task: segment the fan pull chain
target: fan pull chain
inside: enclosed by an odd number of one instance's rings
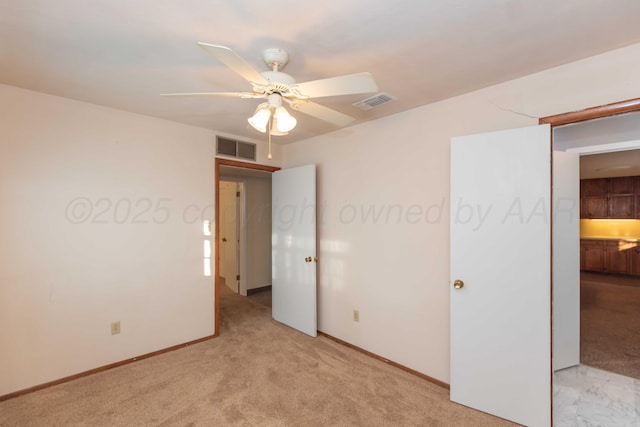
[[[268,154],[267,158],[268,160],[272,160],[271,147],[271,125],[272,117],[270,114],[269,118],[268,129]]]

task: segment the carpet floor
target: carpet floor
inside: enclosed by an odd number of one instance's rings
[[[581,342],[581,363],[597,368],[633,378],[640,379],[640,279],[631,277],[582,272],[581,277],[581,308],[580,312]]]
[[[247,298],[256,303],[271,308],[272,306],[272,292],[269,288],[269,290],[259,292],[251,295],[247,297]]]
[[[7,426],[344,426],[509,426],[514,424],[451,402],[448,391],[431,383],[322,337],[312,338],[273,321],[270,308],[245,297],[223,291],[221,299],[221,332],[218,338],[8,400],[0,403],[0,426]]]

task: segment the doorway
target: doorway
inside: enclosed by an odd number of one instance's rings
[[[640,234],[640,222],[637,218],[636,189],[640,174],[640,149],[581,156],[581,179],[587,179],[590,186],[608,183],[620,189],[622,183],[631,196],[611,196],[621,201],[610,207],[618,210],[613,214],[630,217],[623,219],[581,219],[581,241],[582,253],[581,280],[581,363],[600,369],[640,380],[640,290],[640,263],[638,241]]]
[[[222,242],[226,232],[222,222],[226,214],[223,205],[225,199],[221,186],[226,186],[225,181],[234,184],[241,183],[240,195],[236,197],[239,201],[237,228],[239,237],[239,251],[236,251],[239,259],[236,276],[232,276],[232,282],[238,276],[236,287],[238,295],[246,296],[250,291],[270,285],[271,249],[270,230],[271,224],[270,213],[270,175],[281,168],[220,158],[216,158],[214,182],[215,193],[214,256],[215,285],[216,289],[214,300],[215,336],[220,334],[220,293],[229,288],[221,278],[221,273],[227,274],[224,267],[226,252],[222,246],[230,241]],[[267,187],[268,180],[268,194],[262,194]]]
[[[633,217],[613,224],[583,218],[584,214],[574,216],[580,218],[579,235],[572,238],[582,241],[582,263],[573,267],[578,275],[577,294],[573,303],[577,308],[578,341],[570,343],[576,348],[577,362],[573,366],[554,372],[554,421],[559,425],[573,425],[583,423],[600,422],[605,419],[625,425],[632,425],[638,421],[635,399],[638,389],[638,381],[628,375],[630,371],[623,366],[625,361],[615,355],[615,351],[624,351],[626,340],[635,345],[640,335],[640,328],[634,318],[637,314],[624,305],[640,304],[640,280],[629,275],[585,272],[584,242],[591,244],[591,239],[635,234]],[[582,119],[554,124],[553,133],[554,150],[560,145],[562,150],[580,155],[580,167],[575,177],[577,189],[580,179],[640,176],[640,169],[634,170],[632,149],[640,146],[640,127],[637,99],[576,113]],[[624,194],[626,198],[601,203],[601,207],[619,209],[622,201],[635,203],[634,196]],[[617,261],[631,247],[618,246],[609,254]],[[627,356],[627,362],[638,363],[639,353],[637,358]],[[557,348],[564,343],[554,342],[554,358]],[[563,284],[554,281],[554,292]],[[554,316],[554,335],[558,326]],[[604,239],[602,245],[612,246]],[[602,262],[606,256],[603,249]],[[585,196],[583,185],[582,201]],[[639,297],[632,295],[636,291]]]
[[[525,278],[535,274],[540,278],[533,287],[540,292],[536,298],[525,299],[529,304],[514,315],[505,316],[489,328],[484,327],[462,335],[463,339],[454,333],[455,328],[465,328],[474,323],[479,316],[473,317],[464,309],[460,310],[461,304],[479,294],[459,280],[452,283],[450,328],[451,332],[451,395],[454,402],[454,378],[473,378],[476,372],[484,374],[487,370],[504,375],[503,365],[528,368],[510,371],[504,384],[508,386],[515,386],[508,398],[514,394],[520,395],[518,387],[526,387],[528,403],[534,394],[536,407],[529,405],[518,408],[523,410],[514,415],[515,405],[507,405],[503,415],[491,411],[509,399],[503,398],[506,387],[497,387],[502,394],[495,392],[497,375],[464,388],[456,396],[468,395],[477,400],[473,402],[469,399],[459,402],[465,404],[471,402],[478,406],[467,405],[529,425],[549,425],[552,407],[549,392],[553,389],[553,417],[559,414],[570,416],[573,409],[573,422],[563,419],[570,425],[579,424],[576,417],[594,415],[593,407],[607,408],[607,401],[594,402],[603,388],[602,384],[585,390],[573,389],[570,381],[560,387],[555,385],[551,388],[553,379],[549,355],[555,358],[562,353],[563,347],[557,344],[565,342],[555,336],[561,321],[557,316],[559,304],[556,298],[562,289],[562,285],[569,284],[579,289],[579,236],[577,202],[573,210],[575,231],[573,240],[574,274],[576,279],[570,282],[557,280],[556,274],[562,265],[556,261],[556,244],[563,241],[555,237],[560,225],[556,220],[556,208],[560,206],[555,199],[557,194],[556,169],[551,177],[550,164],[556,167],[555,154],[551,152],[551,130],[549,126],[534,126],[524,128],[453,138],[451,145],[451,200],[458,200],[458,206],[469,206],[468,211],[475,205],[477,214],[462,220],[452,208],[451,225],[451,280],[460,279],[463,274],[470,275],[469,260],[476,262],[478,253],[487,253],[501,260],[511,260],[510,264],[520,266],[521,271],[527,271]],[[467,238],[482,218],[488,217],[492,206],[498,206],[498,213],[507,212],[499,226],[506,220],[519,220],[530,231],[529,222],[536,221],[535,227],[542,221],[547,227],[540,227],[540,232],[531,237],[527,234],[524,239],[519,238],[524,234],[519,230],[505,233],[503,237],[509,240],[497,245],[492,227],[485,239],[475,239]],[[535,325],[538,339],[531,352],[493,366],[485,363],[470,369],[469,364],[475,361],[465,357],[470,353],[501,355],[501,349],[508,343],[509,347],[503,354],[513,355],[512,346],[521,344],[518,340],[522,337],[522,331],[531,334],[530,328],[520,328],[516,326],[536,316]],[[561,125],[581,122],[602,117],[640,110],[640,99],[619,104],[540,119],[540,125],[550,124],[557,128]],[[511,295],[530,283],[521,280],[521,275],[512,274],[504,275],[504,269],[493,264],[486,267],[494,272],[488,280],[482,282],[484,292],[488,282],[503,295],[480,304],[480,308],[495,308],[492,313],[499,313],[497,317],[512,312],[490,306],[496,302],[501,303],[505,295]],[[511,340],[498,340],[494,346],[498,351],[490,352],[488,342],[497,337],[502,337],[503,328],[510,332],[515,328],[521,335]],[[592,371],[580,370],[572,372],[566,379],[591,387],[588,381],[578,381],[588,376],[593,377]],[[527,265],[532,247],[539,253],[550,255],[538,263]],[[579,175],[577,166],[573,182],[575,199],[579,199]],[[503,160],[499,164],[482,161],[482,168],[477,160],[488,156]],[[579,304],[570,308],[573,323],[579,320]],[[637,418],[638,414],[633,406],[625,406],[625,410],[631,418]],[[578,153],[569,153],[573,164],[577,164]],[[514,295],[510,300],[522,304],[521,295]],[[632,387],[625,397],[635,400],[635,395]],[[514,194],[511,187],[520,183],[522,188]],[[562,403],[569,410],[564,413],[559,410]],[[538,178],[530,178],[536,171],[543,174]],[[592,417],[590,422],[598,423],[601,414],[596,414],[598,420]],[[586,412],[578,413],[578,401]],[[579,365],[579,358],[572,364],[567,364],[562,367]],[[458,233],[456,228],[467,229],[468,233]],[[521,345],[520,350],[532,344],[528,341]],[[497,222],[501,220],[495,213],[492,221]],[[507,138],[512,138],[511,144],[503,144]],[[481,197],[478,193],[496,191]],[[592,395],[580,397],[583,390]],[[526,359],[532,354],[536,354],[533,360]],[[512,216],[514,205],[518,214]],[[549,197],[553,189],[553,204]],[[523,206],[527,209],[528,219],[524,213]],[[570,394],[559,394],[563,389]],[[509,207],[506,198],[513,201]],[[463,168],[453,168],[459,163]],[[531,164],[536,164],[529,174]],[[553,271],[546,272],[552,264]],[[465,362],[456,365],[456,360]],[[540,237],[547,238],[546,244]],[[574,334],[580,331],[576,326]],[[496,248],[501,250],[498,257]],[[552,209],[544,209],[550,204]],[[579,339],[574,341],[579,347]],[[555,159],[550,162],[552,153]],[[472,274],[474,280],[479,276]],[[540,360],[544,366],[539,368]],[[479,267],[480,274],[485,272]],[[522,164],[530,168],[523,169]],[[495,178],[499,182],[490,182]],[[473,375],[466,375],[471,370]]]
[[[576,176],[565,178],[579,181],[572,185],[580,195],[573,217],[580,220],[575,235],[565,234],[558,238],[575,240],[569,249],[581,255],[570,258],[580,262],[579,266],[571,262],[573,271],[570,279],[576,281],[576,290],[569,296],[578,301],[571,302],[572,309],[577,308],[577,321],[572,321],[572,327],[577,333],[579,339],[572,343],[558,342],[556,346],[573,346],[575,357],[567,363],[560,363],[560,368],[580,363],[619,374],[640,379],[640,346],[634,345],[640,335],[640,324],[635,312],[640,312],[640,275],[640,258],[634,255],[640,252],[637,247],[640,234],[640,222],[637,208],[640,180],[640,150],[631,148],[640,146],[640,112],[632,112],[623,115],[584,122],[554,129],[554,147],[580,155]],[[566,292],[567,284],[559,282],[561,292]],[[555,266],[562,269],[565,265]],[[560,318],[564,313],[557,313]]]
[[[240,266],[247,262],[239,255],[244,248],[244,246],[240,240],[244,240],[244,233],[241,215],[242,204],[240,196],[244,191],[244,183],[233,180],[229,180],[225,176],[225,180],[221,180],[218,187],[220,195],[220,234],[219,238],[220,258],[220,270],[218,273],[220,280],[234,293],[240,293]]]

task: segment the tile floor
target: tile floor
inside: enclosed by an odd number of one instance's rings
[[[583,365],[558,371],[554,375],[554,427],[587,426],[597,426],[610,427],[617,426],[640,427],[640,380],[623,376]]]

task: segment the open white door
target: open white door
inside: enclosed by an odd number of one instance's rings
[[[531,427],[551,425],[551,270],[551,227],[550,223],[551,161],[550,126],[545,125],[455,138],[451,142],[451,271],[450,317],[451,339],[451,400],[476,409]]]
[[[580,162],[578,153],[553,151],[553,303],[553,371],[579,365],[580,355],[580,197]]]
[[[272,178],[272,315],[275,320],[314,337],[317,335],[316,292],[316,182],[315,164],[282,170],[273,173]]]

